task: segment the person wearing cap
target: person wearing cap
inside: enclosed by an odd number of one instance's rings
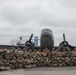
[[[0,55],[0,70],[5,70],[4,62],[4,58],[3,60],[2,55]]]
[[[75,55],[72,59],[73,65],[74,66],[76,66],[76,57]]]
[[[76,56],[76,48],[74,48],[74,56]]]
[[[22,69],[23,65],[24,58],[20,55],[17,59],[18,64],[18,68],[21,69]]]
[[[70,66],[71,62],[71,61],[70,57],[66,56],[65,58],[66,66]]]
[[[5,70],[9,71],[10,70],[11,70],[9,57],[9,54],[6,55],[6,59],[4,59],[4,62]]]
[[[57,50],[56,53],[57,57],[61,57],[62,56],[62,52],[59,50]]]
[[[31,65],[31,61],[30,57],[27,57],[25,61],[26,63],[26,68],[31,68],[32,66]]]
[[[15,55],[14,58],[11,60],[9,60],[10,65],[11,69],[16,69],[17,67],[17,63]]]
[[[56,67],[58,66],[59,62],[60,61],[58,61],[56,56],[53,56],[51,60],[51,66]]]

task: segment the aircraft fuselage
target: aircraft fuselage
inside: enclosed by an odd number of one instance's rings
[[[52,31],[49,29],[43,29],[41,32],[41,36],[40,41],[41,47],[42,49],[49,48],[47,49],[52,49],[54,45],[54,39]]]

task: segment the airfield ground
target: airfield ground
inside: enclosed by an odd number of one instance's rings
[[[0,75],[76,75],[76,67],[38,67],[38,68],[24,69],[20,69],[9,71],[2,71],[1,70]]]

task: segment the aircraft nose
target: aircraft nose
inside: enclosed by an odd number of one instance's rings
[[[41,35],[45,36],[48,36],[49,34],[50,33],[46,32]]]

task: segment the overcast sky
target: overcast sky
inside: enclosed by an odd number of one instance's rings
[[[31,34],[32,32],[35,35],[39,36],[42,29],[47,28],[51,29],[53,32],[54,38],[62,39],[62,34],[65,33],[67,38],[67,39],[71,45],[76,45],[76,0],[0,0],[0,44],[8,44],[10,41],[10,39],[21,36],[26,36]]]

